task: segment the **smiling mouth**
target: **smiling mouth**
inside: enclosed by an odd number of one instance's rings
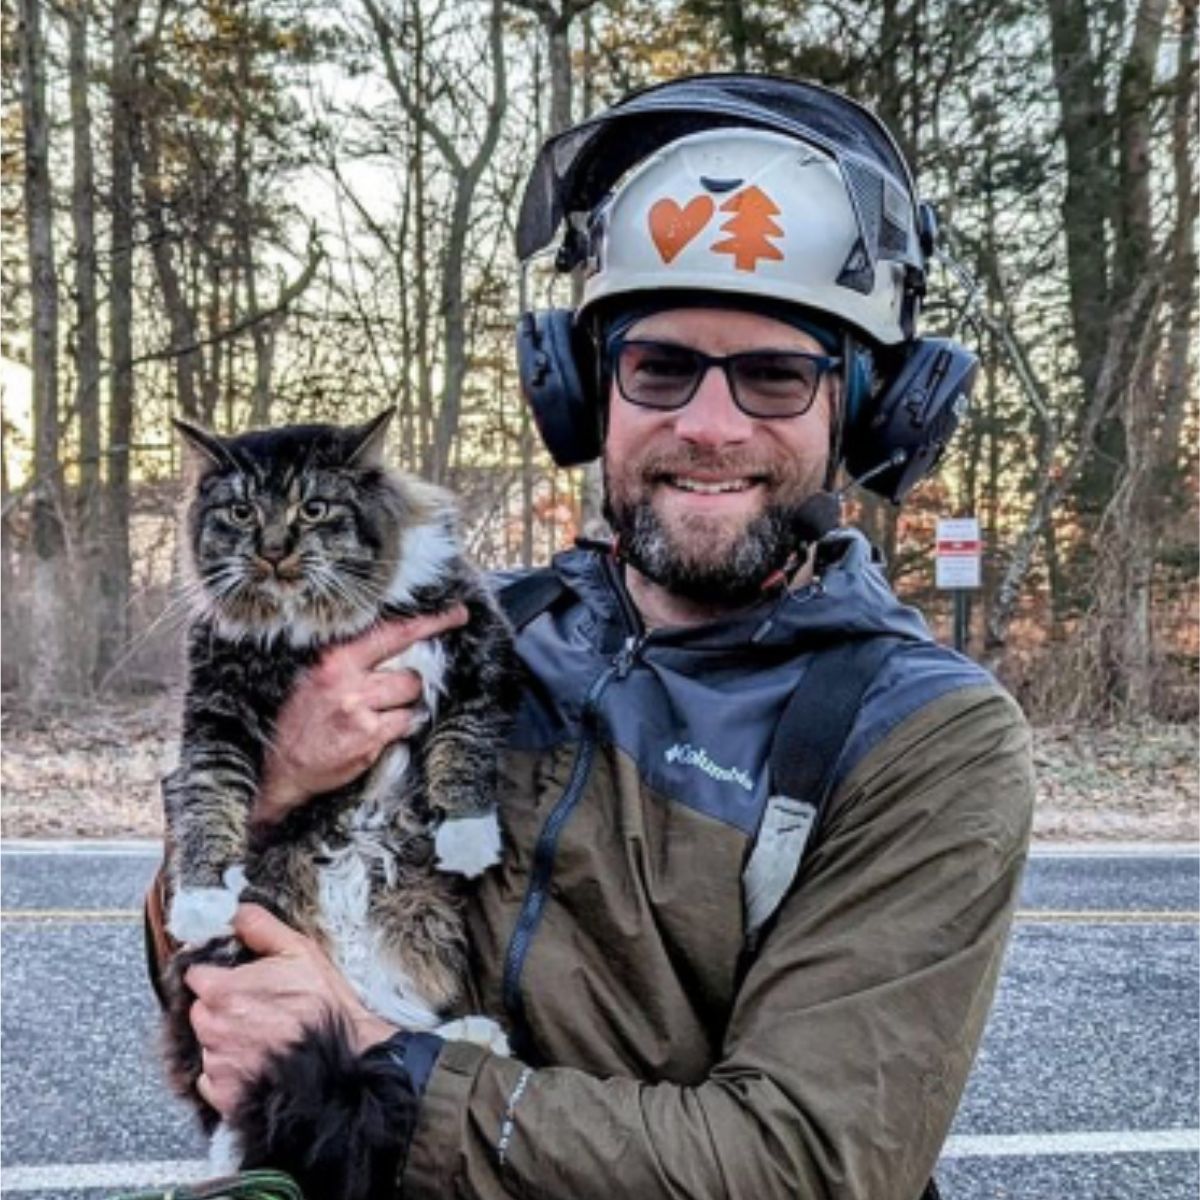
[[[749,491],[765,482],[762,477],[754,476],[717,480],[678,475],[663,475],[658,481],[681,491],[702,495],[715,495],[737,493]]]

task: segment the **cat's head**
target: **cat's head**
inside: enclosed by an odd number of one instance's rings
[[[384,468],[383,435],[394,410],[390,409],[363,426],[297,425],[222,437],[181,421],[176,422],[197,463],[196,479],[187,510],[186,553],[196,605],[227,636],[269,639],[281,634],[298,646],[353,635],[373,623],[385,601],[407,602],[415,588],[434,583],[456,554],[453,510],[444,491]]]

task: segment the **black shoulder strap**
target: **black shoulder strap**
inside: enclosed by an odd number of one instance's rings
[[[878,635],[846,641],[815,653],[802,681],[790,699],[775,731],[770,756],[771,791],[743,877],[748,949],[753,950],[760,935],[793,885],[808,839],[818,823],[832,787],[836,769],[865,694],[885,660],[900,642],[897,637]]]
[[[513,628],[517,633],[551,607],[569,590],[552,568],[545,567],[533,570],[502,586],[497,593],[497,600]]]
[[[886,658],[892,653],[900,639],[881,635],[847,641],[815,654],[801,684],[790,699],[776,731],[771,750],[770,767],[774,790],[792,797],[807,799],[822,807],[832,785],[834,771],[862,703],[862,699]]]

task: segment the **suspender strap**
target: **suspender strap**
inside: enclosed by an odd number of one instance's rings
[[[790,698],[774,735],[770,757],[771,794],[768,799],[753,850],[743,873],[747,948],[753,952],[763,930],[784,899],[795,880],[808,839],[818,823],[833,786],[835,772],[865,694],[885,660],[898,645],[898,638],[880,635],[848,641],[816,652],[798,688]]]
[[[497,593],[498,602],[515,631],[520,632],[535,619],[554,605],[568,590],[553,568],[538,568],[502,586]]]

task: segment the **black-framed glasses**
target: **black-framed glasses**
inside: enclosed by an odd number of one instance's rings
[[[617,338],[608,349],[619,393],[633,405],[664,411],[679,410],[691,401],[711,367],[723,369],[735,405],[749,416],[764,419],[797,417],[810,409],[824,375],[842,363],[838,357],[794,351],[758,350],[713,357],[693,348],[669,342]]]

